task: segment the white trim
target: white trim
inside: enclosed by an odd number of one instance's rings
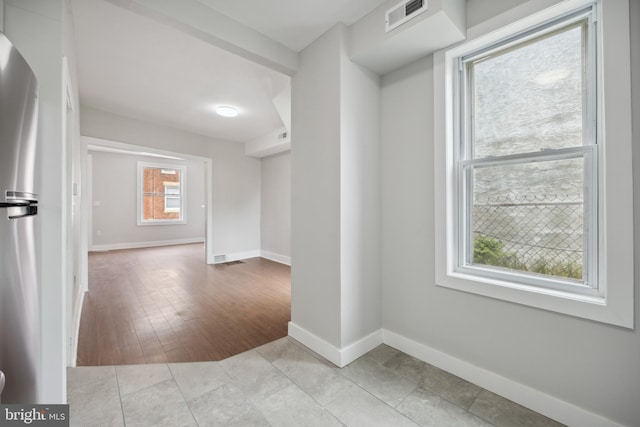
[[[77,367],[77,355],[79,334],[80,324],[82,309],[86,292],[82,287],[79,287],[79,297],[77,306],[73,316],[73,332],[71,350],[71,357],[68,358],[68,367]]]
[[[90,159],[89,149],[96,150],[100,147],[117,150],[122,150],[152,157],[159,157],[182,160],[192,160],[204,162],[205,166],[205,186],[206,208],[206,238],[205,242],[206,250],[206,264],[213,264],[214,258],[213,247],[214,241],[213,228],[214,230],[213,205],[213,192],[212,188],[213,176],[213,162],[211,158],[202,156],[183,153],[179,153],[156,148],[120,142],[87,136],[81,136],[81,140],[87,145],[87,155]],[[89,232],[89,246],[92,247],[92,232]],[[90,184],[92,177],[92,173],[88,171],[88,183]],[[89,209],[92,210],[92,198],[89,198]],[[93,216],[92,211],[89,216],[89,221]],[[87,229],[92,230],[91,225]],[[88,190],[91,191],[91,185]]]
[[[269,260],[290,266],[291,266],[291,257],[264,250],[261,250],[261,257]]]
[[[455,215],[453,189],[452,155],[454,124],[453,88],[454,60],[458,57],[493,42],[588,4],[592,0],[566,0],[545,9],[537,1],[531,1],[498,16],[490,22],[468,30],[469,41],[434,54],[434,116],[435,238],[435,275],[436,285],[628,328],[634,328],[634,293],[633,238],[633,217],[631,105],[630,76],[628,1],[608,2],[598,1],[599,43],[601,47],[598,64],[602,83],[598,87],[603,109],[598,116],[606,121],[598,124],[600,150],[604,150],[601,154],[602,194],[600,212],[602,217],[599,282],[602,289],[606,289],[606,296],[594,301],[580,301],[573,295],[519,289],[511,284],[502,287],[500,282],[480,281],[454,273],[455,231],[448,220]]]
[[[219,255],[224,255],[224,260],[222,261],[213,262],[212,264],[223,264],[229,262],[237,261],[242,260],[253,258],[257,258],[261,257],[261,250],[254,250],[250,251],[237,252],[228,254],[215,254],[214,257],[221,256]]]
[[[345,366],[366,354],[380,345],[383,344],[382,330],[377,330],[355,342],[345,347],[340,351],[342,366]]]
[[[197,243],[201,243],[205,242],[205,237],[198,237],[196,238],[191,238],[167,240],[136,242],[116,243],[112,244],[94,245],[91,246],[90,251],[104,251],[126,249],[131,249],[153,247],[177,245]]]
[[[328,360],[335,365],[341,368],[347,365],[382,344],[382,330],[378,330],[359,340],[341,349],[334,346],[316,335],[297,325],[289,321],[288,328],[288,335],[306,346]]]
[[[288,335],[309,348],[340,368],[345,366],[382,344],[388,345],[420,360],[426,362],[539,413],[564,424],[588,427],[620,427],[617,423],[585,409],[480,367],[386,329],[381,329],[342,349],[338,348],[298,325],[288,322]]]
[[[344,367],[341,360],[341,354],[339,349],[316,335],[297,325],[292,322],[288,322],[288,335],[320,355],[338,367]]]
[[[61,203],[61,223],[62,249],[61,260],[63,284],[62,289],[62,297],[63,303],[61,307],[63,315],[62,329],[63,339],[63,370],[71,364],[72,349],[77,338],[74,334],[74,318],[73,297],[72,290],[75,276],[78,269],[75,263],[75,245],[73,221],[73,194],[72,187],[74,183],[73,169],[75,137],[75,111],[72,80],[66,55],[62,59],[62,84],[63,89],[62,98],[63,102],[62,109],[62,142],[63,146],[61,170],[62,174]],[[47,353],[43,347],[41,358]],[[64,392],[66,395],[66,384],[64,384]],[[43,328],[40,333],[46,334]]]
[[[136,189],[137,205],[136,214],[137,226],[174,225],[183,224],[187,224],[187,165],[183,163],[158,163],[142,161],[137,161],[137,178]],[[179,211],[180,217],[173,219],[144,219],[144,180],[144,173],[146,169],[176,169],[180,171],[180,175],[178,183],[179,189],[180,206]],[[166,207],[166,200],[165,203],[165,212],[167,212]]]
[[[438,367],[446,371],[546,416],[565,424],[586,427],[608,427],[621,426],[613,421],[557,398],[462,360],[388,330],[382,329],[381,333],[384,344],[388,345],[409,355]]]
[[[190,155],[163,150],[152,147],[148,147],[121,142],[86,136],[82,136],[82,138],[87,145],[89,151],[96,151],[139,156],[150,157],[173,160],[185,160],[189,159],[202,160],[208,159],[200,156]]]
[[[226,262],[242,260],[253,258],[259,258],[260,256],[260,250],[254,250],[250,251],[247,251],[231,253],[226,255]]]

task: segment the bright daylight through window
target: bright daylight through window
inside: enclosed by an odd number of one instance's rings
[[[512,9],[492,21],[470,28],[465,42],[434,54],[434,162],[435,282],[437,286],[625,327],[634,326],[633,201],[631,152],[632,138],[628,3],[582,0],[563,0],[546,7],[532,0],[525,4],[537,11]]]
[[[139,188],[139,204],[140,208],[138,224],[177,223],[184,222],[184,187],[185,168],[181,166],[172,166],[149,164],[141,162],[138,164]]]
[[[595,132],[595,65],[591,8],[585,11],[542,26],[515,38],[492,45],[460,58],[460,139],[457,153],[458,173],[458,269],[469,273],[533,285],[591,293],[597,291],[597,154]]]

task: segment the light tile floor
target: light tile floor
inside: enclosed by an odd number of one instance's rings
[[[554,421],[437,368],[385,345],[380,346],[344,368],[339,369],[291,338],[287,337],[219,362],[173,363],[166,364],[68,368],[68,396],[71,426],[172,426],[290,426],[294,427],[329,426],[448,426],[561,426]]]

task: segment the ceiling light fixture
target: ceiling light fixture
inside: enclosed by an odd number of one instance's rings
[[[237,117],[238,115],[238,111],[236,108],[228,106],[220,106],[215,109],[216,113],[221,116],[224,117]]]

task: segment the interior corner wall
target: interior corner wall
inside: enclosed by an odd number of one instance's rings
[[[84,106],[81,109],[81,135],[102,139],[153,148],[172,152],[212,159],[212,180],[206,184],[210,185],[213,196],[212,214],[213,218],[213,248],[214,254],[238,255],[260,253],[260,219],[261,167],[260,160],[244,156],[244,147],[240,143],[216,140],[200,135],[160,125],[141,121]]]
[[[291,249],[293,254],[291,276],[291,322],[338,349],[341,345],[340,324],[340,54],[341,32],[334,27],[301,52],[299,69],[292,79],[292,133],[294,140],[291,149],[291,182],[292,228]]]
[[[62,217],[62,185],[65,172],[62,167],[65,148],[62,138],[62,100],[63,13],[64,9],[62,0],[35,0],[28,2],[17,0],[4,0],[4,32],[31,66],[39,82],[39,117],[38,138],[40,163],[38,180],[40,193],[37,238],[40,284],[41,363],[39,401],[34,403],[66,403],[65,314],[64,284],[65,246],[64,234],[66,219]]]
[[[347,28],[339,23],[301,52],[300,67],[292,82],[293,137],[292,150],[292,252],[294,256],[292,267],[292,323],[295,327],[293,337],[305,336],[303,342],[335,363],[342,366],[379,344],[374,337],[381,327],[381,309],[379,241],[379,124],[380,90],[378,77],[350,61],[347,54]]]
[[[93,250],[100,249],[138,247],[158,245],[168,242],[177,242],[204,241],[205,231],[205,176],[204,163],[192,160],[186,161],[179,161],[132,155],[121,153],[110,153],[97,151],[92,153],[93,157],[92,170],[93,176],[91,193],[93,198],[92,221]],[[137,226],[137,200],[138,172],[137,165],[139,161],[169,165],[186,165],[186,224],[178,224]]]
[[[291,151],[281,153],[262,158],[261,175],[261,248],[262,256],[290,265],[291,254]]]
[[[514,382],[623,425],[640,425],[640,407],[637,403],[640,392],[640,332],[599,323],[435,286],[434,278],[434,192],[442,190],[434,188],[433,170],[434,156],[433,146],[434,92],[432,55],[382,77],[381,164],[383,328],[418,344]],[[632,52],[636,53],[632,71],[634,107],[638,108],[640,68],[638,64],[640,15],[638,1],[632,1]],[[633,148],[634,152],[635,243],[639,242],[640,212],[637,208],[640,198],[640,133],[635,119]],[[479,14],[482,8],[468,7],[468,22],[477,23],[492,17]],[[640,318],[640,276],[636,270],[635,297],[635,317]],[[490,2],[495,14],[507,10],[514,1]],[[640,265],[637,249],[635,265]],[[483,3],[475,0],[468,3]]]
[[[380,234],[380,135],[379,129],[380,115],[380,83],[377,75],[354,63],[348,57],[346,44],[343,43],[341,57],[341,98],[340,189],[341,291],[342,349],[381,329]]]

